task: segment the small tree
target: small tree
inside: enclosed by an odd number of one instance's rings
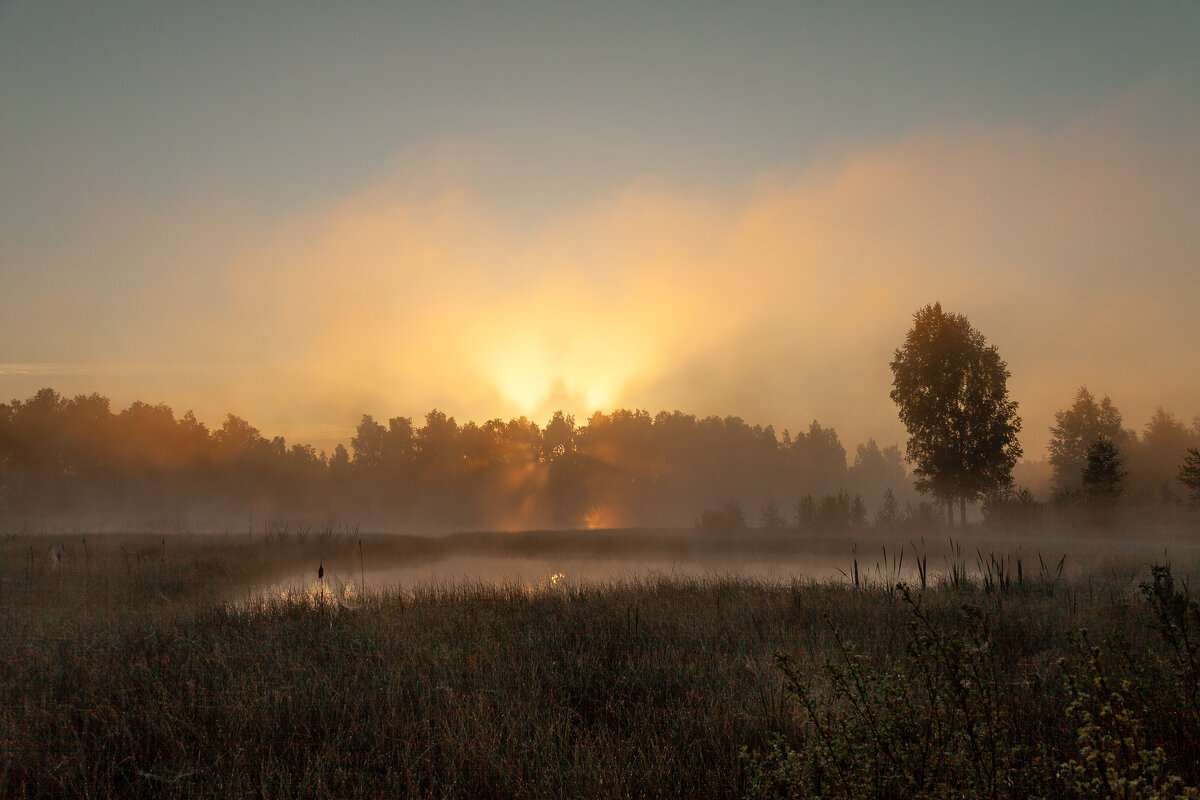
[[[1051,437],[1048,447],[1055,491],[1061,495],[1068,495],[1078,487],[1088,448],[1098,439],[1103,436],[1119,443],[1124,436],[1121,415],[1107,395],[1098,402],[1093,394],[1085,387],[1080,387],[1070,408],[1056,412],[1054,426],[1050,429]]]
[[[734,498],[730,498],[723,503],[720,508],[715,510],[709,509],[704,510],[696,523],[696,527],[701,530],[713,533],[736,533],[742,531],[746,528],[745,516],[741,504]]]
[[[1116,444],[1108,437],[1100,437],[1087,450],[1085,463],[1080,477],[1086,496],[1093,501],[1111,502],[1119,496],[1123,487],[1121,485],[1128,472],[1121,469],[1122,458]]]
[[[899,417],[910,433],[906,458],[915,465],[916,489],[931,494],[946,506],[948,521],[953,521],[953,504],[958,501],[961,519],[965,522],[966,504],[1011,481],[1011,471],[1022,451],[1016,436],[1022,426],[1015,401],[1009,400],[1007,386],[1009,372],[996,347],[988,345],[983,335],[972,327],[964,315],[944,313],[939,303],[918,310],[902,347],[895,352],[891,367],[895,378],[890,396],[899,408]]]
[[[985,520],[988,524],[1007,525],[1027,525],[1036,521],[1039,511],[1039,505],[1028,488],[1018,486],[1013,483],[989,492],[984,498],[981,509]]]
[[[1188,447],[1184,460],[1177,477],[1178,481],[1188,488],[1191,492],[1191,502],[1200,506],[1200,449]]]
[[[867,526],[867,508],[860,494],[856,493],[851,500],[849,520],[852,527],[860,528]]]
[[[764,530],[773,531],[779,531],[786,527],[787,522],[781,511],[778,501],[773,497],[769,497],[761,508],[759,527]]]
[[[817,526],[818,511],[816,502],[810,493],[801,498],[796,507],[796,527],[803,530],[813,529]]]
[[[845,490],[839,490],[835,493],[826,494],[821,497],[818,507],[817,523],[820,528],[826,530],[843,530],[851,526],[852,504],[852,499]]]
[[[896,527],[900,519],[901,511],[892,489],[888,488],[884,492],[882,505],[876,515],[875,525],[879,528],[889,530]]]

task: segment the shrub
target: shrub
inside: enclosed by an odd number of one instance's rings
[[[745,516],[740,503],[735,498],[730,498],[723,503],[719,509],[714,510],[708,509],[704,510],[695,526],[702,531],[713,533],[733,533],[745,530],[746,526]]]

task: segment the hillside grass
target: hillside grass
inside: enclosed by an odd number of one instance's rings
[[[994,558],[992,572],[943,573],[899,587],[884,574],[858,580],[770,582],[731,578],[650,577],[598,584],[504,585],[469,583],[341,592],[342,586],[305,584],[286,594],[256,595],[252,588],[324,554],[353,574],[357,533],[328,531],[300,539],[277,531],[273,537],[93,537],[7,536],[0,544],[0,795],[40,797],[406,797],[990,797],[1179,796],[1200,781],[1200,613],[1175,574],[1133,560],[1068,579],[1050,565],[1013,572],[1011,559]],[[396,539],[389,546],[401,553],[441,545]]]

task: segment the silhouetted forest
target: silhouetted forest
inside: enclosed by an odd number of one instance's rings
[[[378,527],[434,526],[512,528],[692,524],[705,508],[731,498],[754,511],[749,521],[756,524],[760,506],[776,504],[784,521],[792,520],[801,497],[841,492],[879,499],[887,489],[908,496],[906,473],[897,446],[859,445],[848,467],[847,454],[835,431],[814,422],[805,433],[783,434],[737,419],[625,410],[593,414],[583,425],[558,412],[544,426],[525,418],[461,423],[434,409],[419,423],[402,416],[379,422],[365,414],[346,447],[339,444],[331,454],[263,435],[247,421],[230,414],[219,428],[209,429],[189,412],[178,418],[170,407],[139,402],[114,413],[107,398],[96,394],[66,398],[46,388],[29,399],[0,406],[0,505],[7,525],[19,527],[24,520],[85,519],[93,525],[236,529],[279,521],[351,521]]]
[[[805,432],[780,434],[736,417],[698,417],[680,412],[617,411],[594,414],[582,424],[559,411],[544,426],[525,418],[461,423],[434,409],[418,424],[403,416],[380,422],[365,414],[348,443],[329,454],[276,437],[268,439],[249,422],[231,414],[219,428],[210,429],[189,412],[178,418],[170,407],[137,402],[115,413],[108,399],[95,393],[68,398],[45,388],[30,398],[0,405],[0,522],[10,529],[49,523],[118,529],[262,529],[274,524],[355,523],[382,529],[445,528],[546,528],[690,525],[717,531],[753,526],[770,529],[941,524],[928,503],[918,503],[898,447],[869,440],[849,455],[833,429],[814,421]],[[1013,484],[989,496],[982,504],[986,517],[1027,523],[1050,509],[1110,508],[1118,504],[1180,506],[1188,494],[1178,477],[1189,448],[1200,446],[1200,419],[1188,427],[1160,409],[1141,434],[1124,428],[1110,400],[1103,406],[1082,388],[1074,406],[1058,414],[1050,447],[1055,493],[1050,503],[1037,502],[1026,488]],[[1092,465],[1105,486],[1086,485],[1089,450],[1098,438],[1112,443],[1106,463]]]

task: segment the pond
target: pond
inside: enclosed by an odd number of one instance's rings
[[[362,552],[350,541],[305,565],[282,567],[255,589],[267,596],[313,591],[349,598],[372,592],[477,584],[517,586],[532,591],[562,586],[667,578],[706,579],[737,578],[779,582],[802,580],[884,583],[950,580],[964,575],[977,579],[1037,581],[1097,572],[1136,584],[1151,563],[1200,564],[1200,546],[1195,536],[1062,534],[999,535],[991,531],[965,531],[963,536],[903,537],[870,531],[852,531],[820,535],[748,533],[742,536],[715,537],[688,530],[485,532],[429,537],[366,537]]]

